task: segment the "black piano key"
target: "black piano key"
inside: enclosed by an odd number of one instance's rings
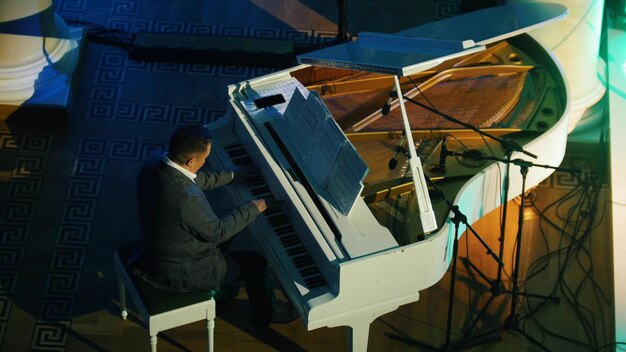
[[[253,163],[252,159],[247,155],[241,155],[233,158],[231,158],[231,160],[240,164],[243,164],[252,165]]]
[[[273,227],[272,227],[276,235],[279,237],[286,235],[290,233],[295,233],[295,231],[289,222],[284,224],[280,225]]]
[[[289,241],[289,237],[290,238],[294,236],[298,237],[296,233],[294,232],[288,232],[290,233],[286,233],[279,235],[276,236],[277,238],[285,248],[289,247],[291,247],[286,244],[285,245],[285,241]],[[302,245],[303,244],[299,241],[295,244],[300,245]]]
[[[301,242],[298,235],[294,232],[294,233],[285,234],[280,236],[279,237],[280,242],[285,246],[287,246],[295,244],[300,244]]]
[[[291,236],[296,236],[298,239],[299,237],[295,231],[291,228],[281,228],[280,231],[280,233],[277,233],[276,236],[277,237],[281,240],[282,240]]]
[[[296,266],[291,259],[294,255],[308,255],[308,252],[307,252],[305,247],[300,243],[301,244],[295,244],[288,246],[283,246],[283,247],[287,252],[291,252],[290,251],[294,253],[292,256],[290,253],[289,257],[292,262],[297,269],[300,266]],[[314,261],[311,259],[312,262],[316,265]]]
[[[279,237],[279,240],[283,247],[288,251],[297,248],[303,248],[303,244],[295,233],[291,234]]]
[[[266,219],[271,225],[271,223],[276,222],[277,219],[283,219],[285,218],[284,214],[280,213],[275,213],[265,214],[266,213],[271,210],[268,210],[264,213]],[[288,219],[284,222],[284,224],[288,224],[290,223]],[[281,226],[277,226],[275,227],[279,227]]]
[[[316,277],[305,279],[305,282],[308,288],[311,289],[318,287],[321,287],[326,285],[326,282],[323,276],[316,276]]]
[[[273,216],[278,215],[284,216],[284,214],[280,208],[273,208],[266,210],[263,214],[265,215],[263,216],[269,217]]]
[[[239,154],[235,155],[229,155],[229,159],[230,158],[232,163],[234,164],[239,163],[244,163],[250,161],[251,163],[250,157],[246,154]]]
[[[246,151],[242,149],[243,150],[236,150],[227,152],[228,155],[232,162],[233,159],[245,158],[249,158],[249,156],[246,152]]]
[[[266,188],[262,188],[258,189],[251,189],[250,191],[255,197],[259,197],[260,198],[264,195],[268,195],[272,193]]]
[[[318,274],[319,272],[319,271],[316,266],[308,266],[310,267],[306,267],[299,270],[300,274],[305,277],[315,274]]]
[[[302,243],[301,242],[298,236],[294,234],[293,235],[285,237],[282,237],[280,240],[282,244],[286,247]]]
[[[236,166],[249,166],[253,164],[252,160],[247,156],[243,157],[240,157],[232,159],[231,159],[233,164]]]
[[[281,219],[275,219],[268,222],[276,232],[279,230],[285,230],[280,233],[281,234],[277,233],[278,237],[279,236],[285,233],[286,229],[290,229],[293,231],[288,221],[289,220]]]
[[[282,219],[275,219],[277,220],[269,221],[268,222],[272,227],[275,231],[282,230],[286,229],[286,227],[289,223],[286,221]],[[285,231],[282,231],[280,234],[276,232],[277,236],[279,236],[285,233]]]
[[[244,149],[242,145],[240,144],[231,144],[233,145],[228,145],[223,147],[224,150],[229,151],[241,149]]]
[[[294,256],[292,257],[292,261],[297,267],[301,267],[306,266],[310,264],[313,264],[314,262],[310,256],[306,255],[302,255],[298,256]]]
[[[286,224],[284,225],[275,227],[274,229],[276,236],[280,237],[286,235],[290,233],[295,233],[295,231],[291,226],[290,224]]]
[[[248,182],[249,187],[256,187],[263,186],[265,185],[263,180],[261,179],[260,181],[256,179],[246,178],[247,184]]]
[[[253,174],[255,175],[250,175],[246,177],[246,180],[252,184],[255,185],[263,184],[264,182],[264,180],[260,174]]]
[[[298,247],[294,247],[287,250],[288,254],[291,256],[305,253],[306,251],[305,247],[301,246],[296,246]]]
[[[248,188],[253,189],[263,189],[263,188],[269,191],[269,189],[265,183],[264,182],[260,182],[258,183],[250,183],[248,186]]]
[[[267,219],[270,224],[273,227],[277,227],[284,224],[288,223],[288,219],[287,219],[283,217],[274,217]]]
[[[280,236],[292,232],[296,232],[290,224],[286,224],[283,226],[279,226],[274,229],[276,234]]]
[[[314,262],[311,263],[298,265],[300,266],[297,267],[298,270],[304,278],[305,277],[315,275],[315,273],[319,273],[316,266]],[[316,269],[312,272],[307,273],[307,271],[311,269],[312,268]]]
[[[277,209],[268,209],[263,213],[266,218],[268,221],[272,221],[276,219],[284,219],[286,218],[285,214],[281,212]]]
[[[266,192],[270,192],[269,188],[264,184],[257,184],[255,185],[253,184],[248,186],[249,191],[258,191],[263,190]]]
[[[243,155],[247,156],[247,154],[245,150],[243,149],[234,149],[227,152],[228,156],[232,159]]]
[[[269,189],[266,185],[253,185],[248,189],[251,193],[266,194],[271,195],[271,191]]]

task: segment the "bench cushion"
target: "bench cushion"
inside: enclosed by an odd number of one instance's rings
[[[179,292],[156,289],[147,283],[135,277],[129,273],[134,286],[139,294],[144,304],[150,315],[154,315],[184,307],[209,300],[216,294],[216,290],[210,290],[194,292]],[[134,246],[135,245],[128,245],[117,249],[116,253],[122,264],[126,264]]]

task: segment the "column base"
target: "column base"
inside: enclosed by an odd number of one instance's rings
[[[9,128],[13,125],[22,125],[34,123],[46,123],[63,124],[70,121],[74,103],[74,89],[78,82],[82,59],[84,55],[84,44],[83,36],[84,32],[82,28],[70,27],[69,30],[71,39],[76,41],[77,46],[65,55],[77,55],[76,64],[71,72],[62,72],[56,73],[60,79],[54,79],[44,84],[39,85],[34,81],[35,91],[32,97],[21,103],[0,103],[0,125],[4,130],[5,126]],[[43,70],[54,70],[51,66],[46,66]]]

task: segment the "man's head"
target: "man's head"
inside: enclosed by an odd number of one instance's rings
[[[168,156],[172,161],[180,165],[193,173],[197,173],[204,164],[206,159],[210,153],[211,147],[211,141],[213,136],[209,129],[201,125],[185,125],[178,128],[173,134],[170,140]]]

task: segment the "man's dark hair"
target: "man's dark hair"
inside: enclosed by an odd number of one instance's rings
[[[213,136],[210,130],[202,125],[185,125],[178,128],[171,136],[168,153],[168,157],[173,161],[181,165],[186,163],[193,155],[205,152],[208,144],[210,144]]]

